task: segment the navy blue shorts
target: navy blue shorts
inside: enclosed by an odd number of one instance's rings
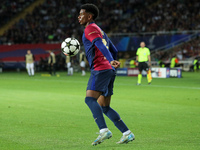
[[[98,91],[102,92],[102,95],[105,96],[109,96],[113,95],[113,88],[114,82],[116,75],[116,74],[115,70],[109,69],[108,70],[94,71],[96,70],[91,71],[91,74],[88,82],[87,89],[87,90],[91,90]]]

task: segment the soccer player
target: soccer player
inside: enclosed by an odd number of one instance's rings
[[[140,48],[137,49],[136,55],[137,55],[136,57],[136,61],[139,69],[138,80],[137,85],[141,85],[142,75],[142,70],[146,71],[147,73],[147,78],[148,84],[151,84],[152,79],[151,75],[151,71],[149,68],[150,65],[151,67],[151,63],[150,50],[146,47],[145,46],[145,42],[141,42],[140,44]],[[147,63],[147,61],[149,64],[149,67]]]
[[[81,50],[79,57],[80,55],[79,60],[82,73],[82,76],[85,76],[86,75],[85,68],[86,64],[86,60],[85,53],[82,51]]]
[[[49,54],[50,54],[48,58],[49,72],[52,76],[52,69],[53,71],[53,75],[56,75],[56,58],[54,53],[50,50],[49,49]]]
[[[25,56],[26,64],[26,68],[29,76],[34,76],[34,56],[31,52],[31,50],[27,50],[27,54]]]
[[[121,63],[116,60],[117,54],[117,50],[110,40],[104,32],[100,27],[96,25],[94,21],[98,17],[99,11],[95,5],[91,4],[85,4],[81,6],[80,13],[78,17],[79,23],[86,27],[83,34],[82,39],[85,49],[85,53],[91,70],[91,74],[88,82],[85,101],[92,113],[94,119],[100,130],[99,135],[96,140],[91,145],[96,145],[101,143],[106,139],[112,138],[112,133],[108,128],[105,121],[103,114],[104,113],[115,125],[123,134],[121,138],[117,143],[121,144],[123,143],[127,143],[135,139],[134,134],[130,131],[126,125],[122,120],[117,112],[110,107],[111,97],[113,93],[113,86],[116,74],[115,69],[119,67]]]
[[[66,63],[68,71],[68,75],[71,76],[73,75],[73,70],[72,61],[70,57],[71,56],[66,56]]]

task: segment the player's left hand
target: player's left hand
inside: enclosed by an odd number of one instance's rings
[[[151,62],[149,62],[149,67],[151,67]]]
[[[114,60],[109,63],[115,68],[119,68],[120,66],[120,62],[116,60]]]

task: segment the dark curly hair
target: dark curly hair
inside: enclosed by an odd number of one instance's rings
[[[85,9],[85,12],[90,13],[93,15],[93,20],[94,20],[98,17],[99,13],[99,10],[97,6],[93,4],[88,3],[83,5],[82,4],[81,9]]]

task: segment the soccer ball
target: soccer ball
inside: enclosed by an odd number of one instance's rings
[[[70,38],[66,38],[61,44],[61,49],[64,54],[71,57],[71,56],[75,56],[80,50],[80,44],[78,40],[74,38],[68,37]]]

